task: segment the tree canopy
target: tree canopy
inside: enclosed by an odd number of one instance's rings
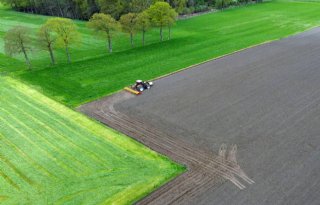
[[[31,30],[27,27],[21,26],[17,26],[7,31],[5,38],[4,36],[5,45],[5,52],[9,55],[11,56],[22,53],[24,55],[28,68],[31,69],[31,64],[29,59],[28,52],[31,51],[31,46],[32,40],[30,34],[31,34]]]
[[[142,12],[137,15],[136,24],[136,28],[137,30],[142,32],[142,45],[145,45],[145,32],[146,34],[147,30],[149,30],[151,26],[150,17],[148,13],[149,12],[144,11]]]
[[[175,11],[168,3],[164,2],[156,2],[155,4],[151,5],[149,9],[147,11],[150,17],[151,21],[153,25],[160,28],[160,39],[162,42],[163,38],[163,27],[167,26],[171,26],[174,22],[176,18],[177,14]]]
[[[130,35],[130,41],[132,48],[134,44],[133,41],[133,35],[136,33],[137,29],[137,14],[135,13],[127,13],[129,14],[122,15],[120,19],[120,22],[122,26],[122,30]]]
[[[55,63],[55,59],[53,51],[54,44],[55,44],[57,40],[57,36],[53,28],[50,24],[50,22],[47,22],[41,26],[38,32],[37,38],[38,36],[38,42],[40,46],[40,48],[47,50],[49,52],[52,65],[56,64]]]
[[[120,30],[120,26],[118,22],[110,15],[105,14],[101,13],[95,13],[90,19],[87,25],[89,26],[87,27],[94,29],[96,32],[96,34],[99,34],[107,38],[108,44],[108,49],[111,54],[112,51],[112,40],[113,36],[116,32],[116,31]]]
[[[80,36],[77,30],[77,28],[73,21],[69,19],[56,17],[57,18],[52,18],[47,21],[47,23],[53,30],[56,33],[57,37],[57,45],[61,47],[64,47],[66,51],[67,57],[69,63],[71,62],[70,49],[70,45],[79,41],[80,40]]]

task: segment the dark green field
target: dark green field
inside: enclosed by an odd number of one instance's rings
[[[285,37],[320,24],[320,3],[305,1],[274,1],[261,4],[251,5],[196,17],[191,19],[178,21],[173,30],[173,39],[162,43],[158,43],[158,30],[150,31],[147,37],[148,45],[140,48],[140,36],[136,36],[136,48],[130,49],[128,37],[122,34],[117,36],[115,40],[115,53],[110,55],[105,53],[105,41],[97,38],[86,28],[84,22],[77,22],[82,35],[82,43],[75,46],[72,52],[72,57],[75,62],[70,65],[65,64],[65,57],[62,51],[57,52],[59,63],[56,67],[49,67],[49,57],[46,52],[34,51],[33,56],[34,72],[24,71],[25,67],[21,57],[17,57],[18,61],[11,61],[0,54],[0,66],[8,70],[20,70],[20,72],[15,72],[14,75],[33,85],[47,95],[65,104],[73,107],[112,93],[130,84],[137,79],[151,79],[203,61],[260,43]],[[10,27],[19,24],[23,24],[35,28],[45,21],[46,17],[23,14],[2,9],[0,13],[1,21],[0,36]],[[3,43],[0,39],[0,48]]]

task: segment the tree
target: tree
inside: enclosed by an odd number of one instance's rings
[[[48,50],[48,52],[49,52],[52,65],[56,64],[55,63],[55,59],[53,51],[53,47],[57,39],[57,36],[53,29],[50,25],[49,22],[46,22],[45,24],[40,27],[38,34],[38,38],[40,46]]]
[[[120,19],[120,22],[122,26],[123,31],[129,34],[130,36],[130,42],[132,47],[134,46],[133,37],[136,32],[137,24],[137,14],[135,13],[127,13],[129,14],[122,15]]]
[[[144,11],[144,12],[139,13],[137,17],[137,21],[136,25],[137,29],[138,30],[142,32],[142,45],[145,45],[145,34],[147,31],[151,26],[150,17],[148,13]]]
[[[150,7],[147,11],[153,24],[154,25],[160,28],[160,40],[163,41],[163,27],[168,26],[170,21],[171,22],[173,21],[172,16],[172,12],[176,13],[174,10],[168,3],[164,2],[157,2],[151,6]]]
[[[110,15],[105,14],[101,13],[97,13],[92,16],[87,25],[88,25],[88,27],[93,29],[98,33],[104,35],[107,39],[108,45],[107,47],[110,53],[112,53],[112,39],[115,32],[118,31],[120,26],[119,25],[117,21]]]
[[[68,63],[71,63],[70,49],[70,45],[77,42],[79,40],[80,36],[75,25],[72,20],[64,18],[52,18],[47,21],[47,23],[53,30],[56,33],[57,37],[57,45],[65,48],[66,53],[68,61]]]
[[[171,38],[171,29],[174,24],[175,24],[177,16],[178,16],[178,13],[174,10],[172,9],[168,11],[168,14],[166,18],[167,22],[167,24],[169,32],[169,41]]]
[[[30,70],[31,70],[31,64],[28,55],[28,53],[31,49],[31,44],[32,42],[30,34],[31,32],[29,28],[22,26],[16,26],[8,31],[5,36],[4,38],[5,44],[5,51],[8,55],[12,56],[18,54],[23,54],[27,65]]]

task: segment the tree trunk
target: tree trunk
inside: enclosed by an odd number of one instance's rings
[[[134,47],[133,37],[133,33],[130,33],[130,39],[131,47]]]
[[[163,28],[164,27],[160,26],[160,41],[163,41]]]
[[[71,63],[71,59],[69,49],[67,45],[66,47],[66,51],[68,63]]]
[[[145,43],[145,35],[146,31],[144,29],[142,32],[142,44],[144,47]]]
[[[61,17],[64,17],[64,13],[60,5],[59,1],[56,1],[58,8],[60,12]]]
[[[109,53],[112,53],[113,51],[112,44],[112,40],[110,36],[108,36],[108,45]]]
[[[26,51],[24,45],[22,48],[22,51],[24,55],[26,62],[27,65],[30,70],[31,70],[31,64]]]
[[[50,55],[52,65],[55,65],[55,60],[53,52],[51,45],[49,45],[48,48]]]

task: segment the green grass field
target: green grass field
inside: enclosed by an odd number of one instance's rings
[[[0,193],[0,204],[103,204],[129,204],[139,199],[183,171],[182,167],[148,149],[127,137],[115,132],[52,100],[25,85],[7,77],[0,77]]]
[[[320,24],[320,3],[304,1],[288,1],[276,0],[271,2],[232,9],[179,21],[173,30],[173,39],[162,43],[158,42],[158,29],[150,31],[147,37],[148,45],[140,48],[140,36],[136,36],[136,48],[130,49],[128,37],[122,34],[117,36],[115,40],[115,53],[110,55],[105,53],[105,41],[97,38],[87,29],[84,22],[77,22],[82,35],[82,44],[76,45],[72,51],[74,63],[70,65],[65,64],[65,54],[60,50],[56,51],[60,63],[54,67],[48,66],[49,58],[48,53],[35,50],[32,55],[35,72],[23,71],[25,67],[21,56],[12,62],[1,54],[4,41],[0,40],[0,66],[7,71],[18,71],[14,75],[29,83],[49,96],[69,106],[76,106],[114,92],[133,82],[137,79],[151,79],[203,61],[260,43],[285,37]],[[0,36],[3,36],[5,31],[14,25],[21,24],[29,26],[35,29],[48,18],[46,17],[17,13],[4,9],[0,9]]]

